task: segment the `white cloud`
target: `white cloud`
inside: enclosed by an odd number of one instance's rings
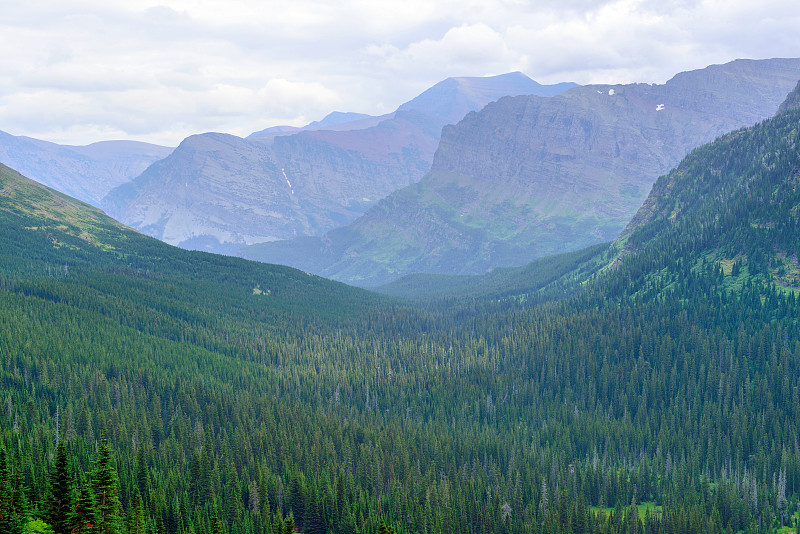
[[[175,145],[186,135],[212,130],[243,134],[280,123],[297,125],[321,118],[331,110],[385,113],[447,76],[475,76],[520,70],[541,82],[663,82],[677,72],[743,57],[758,58],[796,55],[800,47],[800,4],[794,0],[555,0],[471,0],[405,1],[344,0],[335,4],[326,0],[167,0],[130,3],[119,0],[43,0],[32,2],[0,1],[0,48],[15,52],[0,54],[0,130],[62,142],[85,143],[111,137],[133,138]]]
[[[457,75],[466,71],[492,72],[497,68],[507,66],[512,58],[502,35],[485,24],[480,23],[451,28],[439,40],[427,39],[412,43],[402,50],[392,45],[374,46],[367,47],[367,52],[382,60],[389,69],[401,73],[412,70],[428,72],[434,74],[438,73],[442,77],[449,75]]]

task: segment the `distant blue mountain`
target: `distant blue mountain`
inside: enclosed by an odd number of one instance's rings
[[[320,121],[315,121],[307,125],[311,128],[316,128],[336,125],[358,121],[363,119],[367,119],[373,117],[370,115],[361,113],[349,112],[341,112],[335,111],[330,113]]]
[[[454,124],[459,121],[470,111],[478,111],[487,104],[506,96],[533,95],[544,97],[552,97],[579,85],[571,82],[564,82],[552,85],[542,85],[520,72],[513,72],[497,76],[481,78],[471,77],[456,77],[443,80],[408,102],[401,105],[397,111],[414,110],[436,118],[441,125]]]
[[[132,141],[104,141],[85,146],[61,145],[28,137],[16,136],[0,131],[0,162],[43,184],[98,207],[101,199],[111,190],[137,176],[152,163],[169,155],[173,148]]]

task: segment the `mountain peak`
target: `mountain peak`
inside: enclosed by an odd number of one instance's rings
[[[578,85],[574,83],[568,82],[551,85],[542,85],[520,72],[513,72],[499,75],[482,77],[453,77],[442,80],[413,99],[403,104],[398,108],[398,112],[413,110],[421,112],[437,119],[439,127],[449,124],[455,124],[469,112],[481,110],[486,104],[506,96],[535,95],[550,98]]]
[[[741,61],[677,75],[664,85],[637,84],[577,87],[551,99],[532,96],[501,98],[444,130],[430,172],[420,181],[387,197],[350,225],[330,232],[316,244],[265,244],[243,254],[263,260],[285,262],[311,272],[362,285],[376,285],[413,272],[475,274],[497,267],[521,265],[541,256],[570,251],[615,238],[641,206],[654,182],[693,149],[723,134],[770,118],[797,82],[800,59],[788,60]]]
[[[311,122],[307,127],[315,127],[330,126],[372,118],[370,115],[362,113],[333,111],[324,117],[323,120]]]

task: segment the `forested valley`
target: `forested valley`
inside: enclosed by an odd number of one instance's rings
[[[290,269],[174,249],[121,227],[90,208],[34,184],[6,169],[0,171],[0,532],[307,534],[440,533],[657,533],[786,532],[796,527],[800,489],[800,311],[797,255],[800,236],[800,111],[789,110],[750,129],[737,131],[693,152],[676,170],[658,181],[639,221],[618,242],[597,250],[598,258],[613,251],[618,260],[599,269],[565,272],[558,292],[532,289],[498,298],[494,288],[422,303],[368,293]]]

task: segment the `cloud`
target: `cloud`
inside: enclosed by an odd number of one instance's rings
[[[758,58],[796,55],[800,47],[800,4],[794,0],[545,0],[459,0],[380,2],[369,0],[297,0],[289,2],[242,0],[145,0],[133,3],[116,0],[45,0],[15,3],[1,0],[3,13],[0,23],[0,47],[10,53],[0,55],[0,130],[62,142],[87,143],[113,135],[175,145],[186,135],[212,130],[244,134],[280,123],[296,125],[319,119],[333,109],[378,114],[389,111],[447,76],[475,76],[521,70],[540,82],[662,82],[678,72],[743,57]]]
[[[399,72],[407,72],[411,69],[450,75],[458,72],[481,70],[489,72],[500,66],[508,64],[510,54],[502,35],[485,24],[480,23],[471,25],[463,25],[449,29],[439,40],[427,39],[412,43],[403,49],[390,45],[377,46],[373,45],[369,46],[366,51],[384,62],[389,69]]]
[[[786,1],[771,1],[769,6],[756,2],[707,0],[700,1],[678,0],[618,0],[603,3],[579,16],[570,11],[549,11],[534,29],[531,24],[515,24],[507,27],[506,40],[510,48],[525,53],[524,70],[547,81],[561,80],[570,74],[581,83],[615,83],[639,81],[663,82],[677,72],[742,58],[761,58],[796,55],[800,41],[800,34],[791,31],[800,21],[800,5]],[[780,23],[773,17],[774,13],[781,13]]]

